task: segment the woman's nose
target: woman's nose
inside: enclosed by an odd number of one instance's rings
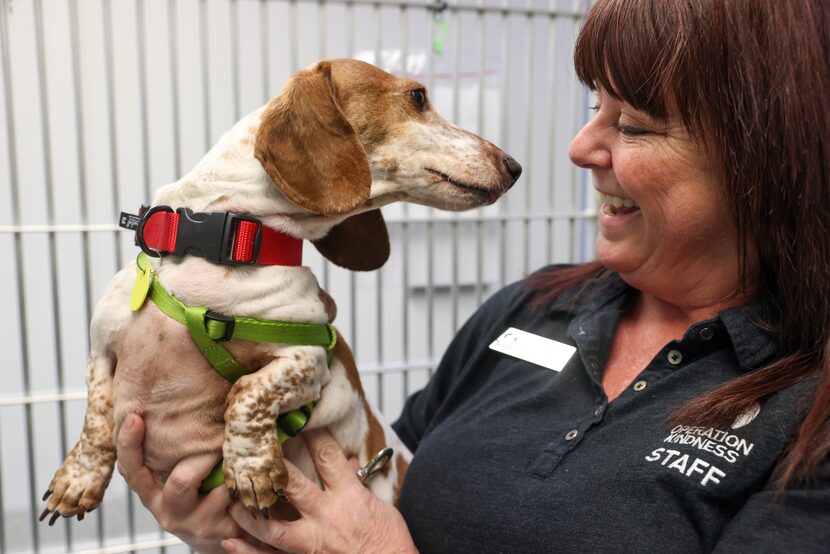
[[[611,161],[611,153],[601,135],[601,130],[597,128],[596,120],[592,120],[585,124],[582,128],[572,140],[569,149],[569,157],[574,164],[581,167],[597,169],[610,167]]]

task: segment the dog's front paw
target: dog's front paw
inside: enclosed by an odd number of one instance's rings
[[[243,439],[239,437],[235,441],[233,436],[226,440],[223,450],[224,459],[223,466],[225,481],[232,499],[239,499],[257,518],[257,511],[266,518],[270,518],[268,508],[278,500],[285,500],[284,490],[288,482],[288,474],[283,459],[282,449],[274,431],[253,439],[250,435]],[[241,448],[235,448],[234,444],[240,442],[245,445]]]
[[[69,517],[76,516],[80,522],[86,513],[95,509],[101,504],[105,490],[111,478],[116,457],[114,449],[94,452],[81,448],[80,444],[75,446],[53,478],[43,498],[47,502],[46,507],[38,519],[42,522],[51,512],[50,527],[60,517]]]

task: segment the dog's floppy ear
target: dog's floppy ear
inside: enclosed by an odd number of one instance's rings
[[[317,213],[327,215],[345,214],[365,202],[369,195],[371,184],[371,177],[366,154],[340,105],[328,62],[320,62],[313,68],[299,72],[291,80],[280,95],[264,109],[256,137],[254,153],[275,186],[293,203]]]
[[[384,219],[379,209],[375,209],[348,218],[331,229],[326,236],[313,242],[318,251],[324,256],[335,264],[350,270],[361,271],[371,271],[379,268],[387,261],[390,251],[389,237]]]

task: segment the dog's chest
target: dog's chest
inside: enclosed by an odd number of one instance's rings
[[[117,360],[113,389],[115,433],[128,413],[141,413],[150,432],[144,442],[145,461],[161,481],[176,463],[186,456],[218,452],[222,447],[226,399],[231,386],[210,364],[192,340],[186,326],[165,315],[149,299],[140,310],[130,314],[110,343]],[[203,268],[196,264],[184,262],[170,267],[162,266],[158,276],[165,287],[181,301],[189,305],[205,306],[220,313],[292,321],[328,321],[327,311],[314,278],[302,267],[293,272],[261,272],[259,268],[247,272],[231,271],[214,267]],[[244,367],[254,372],[271,362],[280,352],[280,345],[237,340],[222,343]]]
[[[322,297],[317,280],[308,268],[279,266],[263,267],[240,267],[218,266],[196,257],[188,257],[176,264],[162,264],[157,270],[159,278],[167,290],[186,305],[207,307],[213,311],[227,315],[254,317],[270,320],[310,323],[326,323],[331,321],[330,311]]]

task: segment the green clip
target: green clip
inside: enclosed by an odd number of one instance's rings
[[[153,280],[153,272],[152,268],[139,266],[139,270],[133,286],[130,301],[130,307],[132,311],[139,311],[144,304],[151,288]]]
[[[436,14],[433,21],[435,26],[433,41],[433,50],[436,55],[440,55],[443,53],[444,41],[448,33],[448,24],[446,20],[444,20],[442,16]]]

